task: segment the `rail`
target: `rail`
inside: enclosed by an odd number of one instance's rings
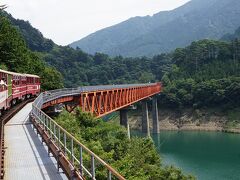
[[[90,92],[108,90],[119,89],[123,89],[141,87],[150,86],[154,86],[158,83],[149,83],[147,84],[135,84],[117,85],[109,85],[93,86],[89,86],[74,88],[67,88],[48,91],[42,94],[42,101],[39,101],[39,105],[43,104],[50,101],[58,98],[67,96],[78,95],[85,92]]]
[[[67,157],[69,157],[69,159],[73,166],[78,166],[79,171],[81,175],[87,174],[91,179],[95,179],[96,171],[96,165],[95,160],[102,165],[108,170],[108,172],[107,176],[109,180],[112,178],[112,175],[121,180],[125,179],[116,171],[109,165],[102,160],[101,158],[96,155],[73,136],[69,133],[62,127],[55,122],[55,121],[33,104],[33,108],[32,113],[39,123],[43,128],[49,135],[58,147],[58,148],[62,150]],[[91,159],[91,163],[90,165],[91,169],[89,170],[87,166],[84,165],[83,160],[83,156],[84,152],[82,151],[84,151],[89,155]],[[77,151],[78,148],[78,153]]]
[[[134,88],[138,87],[155,86],[158,84],[156,83],[150,83],[148,84],[141,84],[119,85],[93,86],[82,87],[76,88],[70,88],[54,90],[45,92],[40,94],[33,104],[32,115],[34,119],[35,127],[39,128],[38,131],[43,134],[46,133],[51,141],[57,146],[57,149],[63,152],[64,156],[68,158],[73,168],[78,170],[82,177],[86,176],[94,180],[96,179],[96,167],[101,168],[102,165],[106,171],[106,178],[110,180],[114,177],[121,180],[126,179],[123,177],[109,165],[80,142],[63,128],[59,125],[50,117],[41,110],[43,104],[61,97],[72,96],[87,92],[91,92],[108,90]],[[73,178],[73,173],[68,175],[69,178]]]

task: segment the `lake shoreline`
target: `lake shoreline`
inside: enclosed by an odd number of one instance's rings
[[[239,149],[240,145],[239,140],[239,134],[235,134],[210,131],[202,132],[204,131],[186,131],[182,130],[178,131],[168,131],[162,130],[160,134],[151,134],[151,136],[159,153],[162,157],[164,164],[165,165],[169,166],[173,165],[181,169],[185,173],[194,175],[198,179],[202,180],[221,179],[238,179],[239,175],[239,162],[240,158],[239,153]],[[139,134],[143,136],[141,132],[132,132],[133,136]]]
[[[214,111],[204,110],[193,111],[190,109],[185,109],[185,110],[181,112],[177,112],[172,110],[161,109],[159,112],[159,127],[161,132],[161,130],[172,131],[208,131],[219,132],[232,133],[236,133],[240,134],[240,124],[238,120],[237,121],[229,120],[229,118],[224,114],[215,110]],[[141,130],[142,117],[138,114],[140,114],[139,112],[137,113],[131,113],[129,116],[129,122],[131,129],[136,130]],[[149,113],[150,115],[149,114],[150,129],[152,129],[152,120],[151,113]]]
[[[240,134],[240,129],[238,128],[228,128],[224,127],[224,124],[214,123],[216,122],[211,122],[199,125],[189,124],[184,124],[180,127],[178,127],[172,128],[171,126],[167,127],[161,128],[161,121],[160,124],[160,130],[173,131],[205,131],[210,132],[208,131],[217,132],[233,133]]]
[[[222,130],[219,126],[219,128],[203,128],[198,126],[192,127],[194,126],[189,127],[191,126],[185,126],[180,128],[174,127],[176,128],[171,127],[167,128],[166,127],[162,128],[160,126],[160,131],[186,131],[205,132],[203,131],[208,132],[221,132],[225,133],[240,134],[240,129],[233,129],[235,128],[228,129],[222,128]],[[140,128],[132,127],[131,128],[132,130],[136,130],[141,131],[141,129]]]

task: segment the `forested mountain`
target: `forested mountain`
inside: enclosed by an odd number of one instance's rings
[[[53,89],[62,87],[62,78],[60,73],[54,68],[47,65],[41,58],[37,53],[35,53],[28,49],[24,40],[18,30],[11,24],[9,20],[2,15],[2,12],[0,12],[0,68],[3,69],[23,73],[29,73],[36,74],[41,76],[42,82],[42,89]]]
[[[119,56],[112,58],[105,54],[99,53],[92,55],[88,54],[77,48],[76,50],[70,47],[66,46],[59,46],[53,43],[51,46],[48,45],[52,43],[43,43],[46,42],[51,42],[51,40],[45,39],[41,33],[36,29],[31,26],[29,22],[23,21],[24,20],[15,19],[10,15],[6,13],[5,15],[11,22],[21,33],[26,41],[26,43],[32,51],[38,51],[38,55],[42,57],[45,62],[54,67],[63,75],[64,79],[64,85],[67,87],[74,87],[82,85],[112,84],[132,83],[143,82],[153,82],[157,79],[160,80],[163,74],[170,69],[170,56],[167,54],[157,55],[152,58],[140,57],[142,58],[124,58],[121,56]]]
[[[28,22],[23,20],[13,18],[11,15],[5,12],[2,12],[3,15],[9,19],[12,24],[13,25],[19,30],[23,37],[28,47],[29,48],[33,51],[38,51],[40,52],[49,51],[53,48],[54,44],[54,43],[52,40],[44,38],[41,32],[37,29],[31,26],[32,25]]]
[[[222,40],[228,41],[232,41],[236,39],[240,39],[240,27],[232,34],[228,33],[224,35],[221,39]]]
[[[168,52],[178,47],[183,47],[190,44],[192,41],[209,38],[210,39],[220,39],[224,34],[231,33],[239,27],[240,23],[240,0],[192,0],[181,7],[178,8],[171,11],[166,11],[158,13],[152,16],[140,17],[135,17],[116,25],[96,32],[80,40],[69,45],[74,48],[78,47],[87,52],[93,54],[96,52],[101,52],[106,53],[112,56],[119,55],[131,57],[138,56],[152,56],[164,52]]]
[[[124,58],[119,56],[112,58],[105,54],[97,53],[93,56],[85,53],[80,50],[75,50],[65,47],[67,48],[57,48],[45,55],[45,61],[58,69],[62,73],[65,78],[65,85],[68,87],[74,87],[82,85],[114,84],[134,83],[143,82],[141,83],[155,82],[157,78],[159,81],[166,70],[167,72],[170,67],[170,60],[169,55],[163,55],[156,56],[152,59],[146,58]]]
[[[172,55],[172,60],[174,63],[170,72],[166,73],[162,79],[165,88],[160,103],[173,107],[191,107],[195,108],[204,107],[218,107],[227,109],[239,107],[240,103],[240,41],[237,39],[230,43],[218,41],[205,40],[194,42],[186,48],[176,49]]]
[[[234,106],[238,106],[240,101],[240,78],[240,44],[238,39],[235,39],[230,42],[217,41],[211,40],[202,40],[194,42],[185,48],[179,48],[171,53],[156,55],[151,58],[144,57],[138,58],[125,58],[121,56],[117,56],[113,58],[101,53],[97,53],[93,55],[88,54],[77,48],[76,50],[70,47],[59,46],[55,44],[48,50],[44,47],[42,52],[34,52],[46,62],[61,72],[64,78],[64,83],[66,87],[74,87],[82,85],[112,84],[133,83],[143,82],[144,83],[160,81],[164,81],[164,90],[159,102],[166,106],[179,108],[188,106],[195,108],[207,106],[208,107],[216,105],[223,105],[227,108]],[[32,28],[26,28],[29,32],[25,33],[28,46],[32,41],[36,44],[46,41],[41,34],[35,38],[35,36],[27,36],[37,29]],[[29,23],[22,21],[16,20],[15,24],[18,29],[22,29],[24,23],[28,24],[25,26],[32,27]],[[237,29],[235,34],[239,34]],[[39,36],[41,40],[37,40]]]

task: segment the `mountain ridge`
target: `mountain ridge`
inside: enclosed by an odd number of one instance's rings
[[[98,52],[106,53],[112,56],[121,55],[129,57],[132,56],[152,56],[164,52],[168,52],[178,47],[183,47],[189,44],[193,41],[203,39],[220,39],[224,34],[231,33],[240,25],[240,1],[234,0],[202,0],[204,1],[197,0],[193,0],[171,11],[164,11],[157,13],[152,16],[135,17],[118,24],[98,31],[80,40],[69,45],[74,48],[78,47],[91,54]]]

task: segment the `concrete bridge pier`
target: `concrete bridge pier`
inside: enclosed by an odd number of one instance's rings
[[[127,129],[128,137],[130,140],[130,128],[128,119],[128,115],[127,114],[128,110],[126,109],[121,109],[120,112],[120,125],[125,126]]]
[[[150,130],[149,123],[148,108],[147,101],[145,100],[143,101],[142,102],[142,131],[143,133],[147,133],[148,134],[146,135],[150,137]]]
[[[159,123],[158,112],[157,99],[158,98],[154,97],[152,99],[152,112],[153,126],[153,133],[160,133]]]

